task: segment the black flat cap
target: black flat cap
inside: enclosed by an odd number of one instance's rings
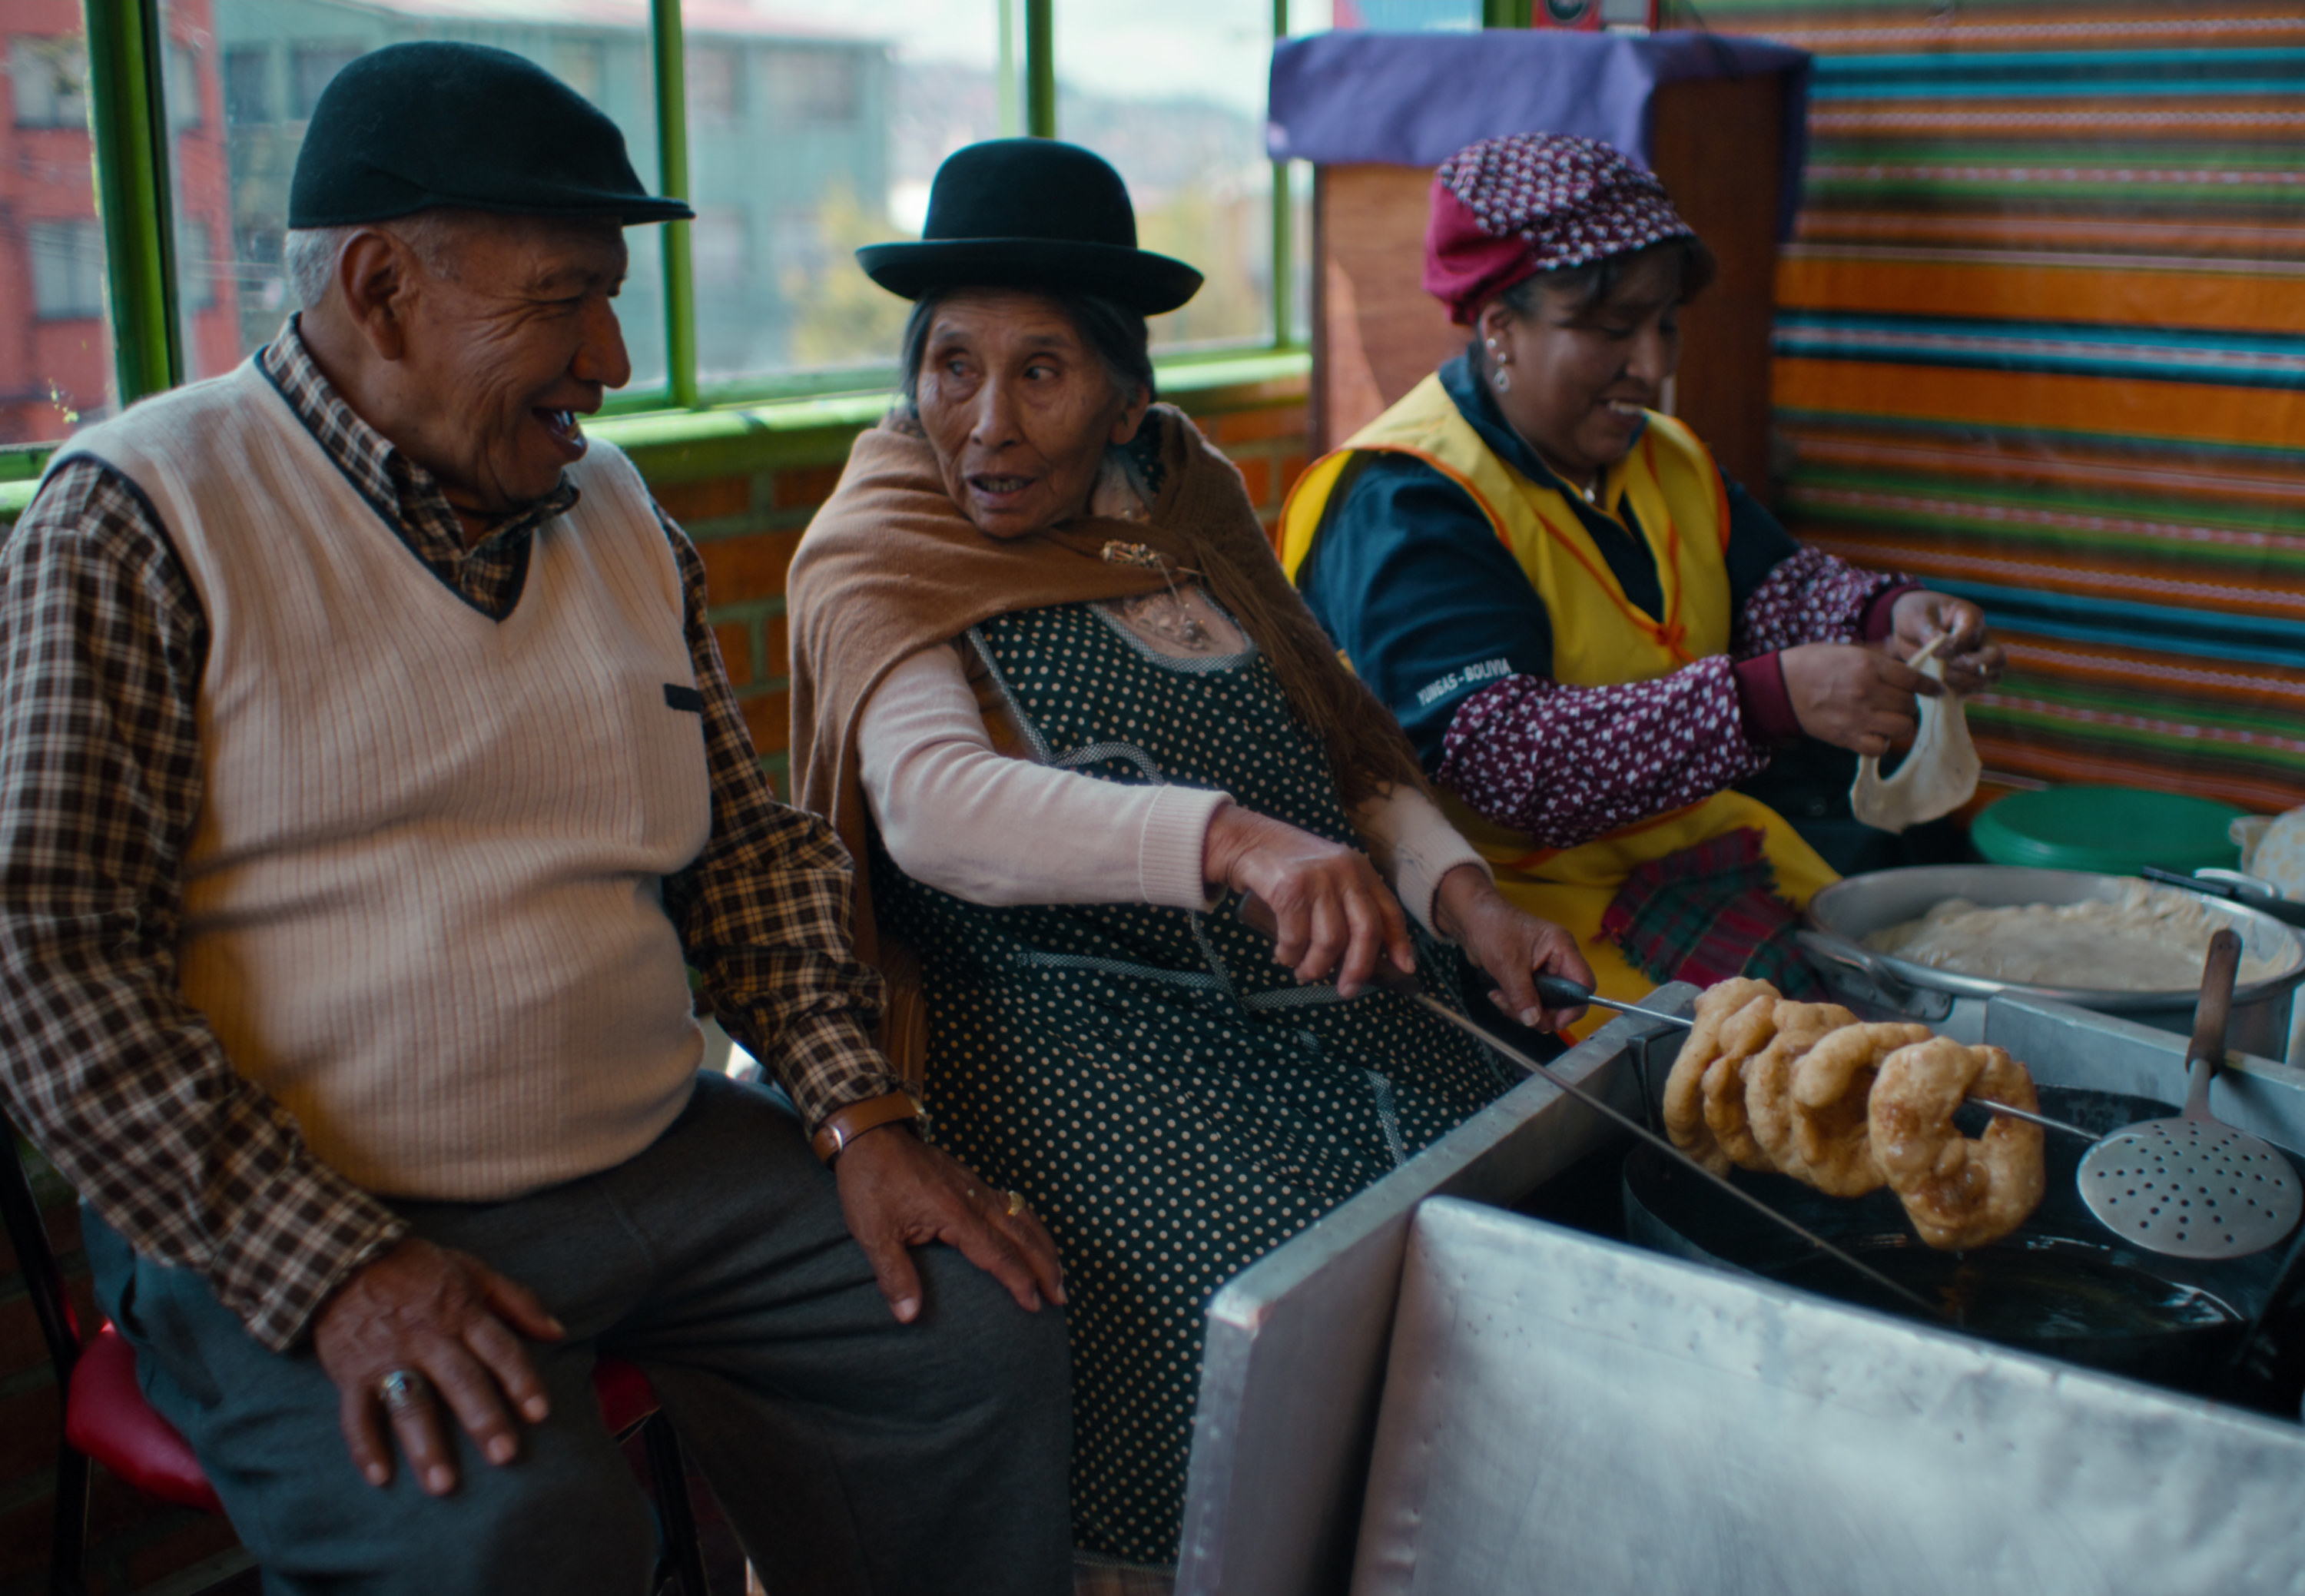
[[[474,44],[426,41],[387,46],[353,59],[327,84],[312,113],[292,179],[287,225],[292,230],[387,220],[437,206],[546,216],[614,216],[627,225],[692,218],[685,201],[649,195],[630,163],[622,132],[607,115],[549,73],[512,52]]]
[[[875,283],[908,300],[941,288],[970,286],[1016,287],[1100,294],[1147,316],[1172,310],[1190,299],[1203,283],[1203,274],[1182,261],[1137,248],[1134,212],[1125,183],[1110,165],[1089,150],[1050,139],[1021,138],[979,142],[957,151],[944,161],[933,180],[922,242],[869,245],[855,251],[860,264]]]

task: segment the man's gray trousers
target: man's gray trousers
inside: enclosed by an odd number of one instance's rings
[[[420,1236],[469,1253],[534,1290],[569,1331],[566,1342],[530,1345],[553,1407],[509,1466],[490,1466],[455,1426],[460,1485],[445,1499],[423,1496],[403,1462],[387,1489],[370,1487],[350,1461],[338,1423],[338,1393],[308,1350],[274,1355],[252,1340],[195,1273],[144,1260],[89,1213],[86,1234],[101,1302],[135,1348],[149,1400],[190,1438],[242,1540],[263,1565],[268,1593],[358,1592],[386,1596],[639,1596],[653,1558],[654,1531],[644,1498],[600,1421],[589,1382],[596,1348],[640,1364],[775,1596],[930,1592],[1052,1596],[1069,1588],[1067,1349],[1060,1310],[1022,1311],[992,1278],[940,1245],[914,1252],[925,1285],[924,1312],[911,1327],[895,1321],[844,1221],[831,1174],[810,1155],[795,1122],[757,1090],[706,1074],[684,1115],[644,1154],[600,1174],[505,1203],[396,1203]]]

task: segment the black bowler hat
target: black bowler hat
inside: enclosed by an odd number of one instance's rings
[[[1173,310],[1194,296],[1204,275],[1180,260],[1137,249],[1135,215],[1122,178],[1106,161],[1084,149],[1050,140],[1020,137],[965,146],[946,159],[933,179],[923,241],[868,245],[856,251],[857,260],[878,285],[909,300],[948,286],[1000,286],[1096,294],[1147,315]]]
[[[614,216],[627,225],[692,218],[694,212],[681,200],[650,196],[632,168],[622,132],[608,116],[549,73],[510,51],[473,44],[427,41],[388,46],[353,59],[327,84],[313,110],[293,175],[287,226],[293,230],[387,220],[439,206],[545,216]]]

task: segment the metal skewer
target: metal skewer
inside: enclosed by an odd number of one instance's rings
[[[1949,1318],[1944,1310],[1879,1272],[1688,1156],[1686,1153],[1594,1094],[1482,1029],[1475,1022],[1421,991],[1414,999],[1446,1021],[1624,1128],[1737,1199],[1857,1273],[1909,1303],[1932,1319]],[[1606,1003],[1603,1005],[1685,1025],[1675,1017]]]
[[[1686,1017],[1669,1014],[1603,997],[1564,977],[1539,974],[1534,981],[1541,1003],[1548,1009],[1567,1009],[1591,1004],[1628,1015],[1648,1019],[1684,1029],[1693,1028],[1695,1021]],[[2096,1144],[2104,1139],[2097,1134],[2043,1114],[1978,1097],[1968,1101],[1994,1113],[2025,1121]]]
[[[2075,1137],[2094,1145],[2103,1140],[2103,1137],[2077,1126],[2030,1111],[1983,1097],[1971,1097],[1966,1103],[2005,1116],[2014,1118]]]

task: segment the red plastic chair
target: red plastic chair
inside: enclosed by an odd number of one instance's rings
[[[123,1481],[162,1501],[223,1516],[223,1509],[185,1438],[146,1402],[138,1382],[133,1350],[107,1321],[84,1346],[34,1195],[15,1149],[16,1128],[0,1107],[0,1208],[65,1398],[65,1422],[55,1475],[55,1510],[50,1580],[51,1596],[81,1596],[90,1460],[99,1462]],[[593,1370],[594,1392],[607,1426],[620,1441],[641,1433],[659,1515],[660,1548],[655,1590],[676,1596],[709,1596],[680,1446],[644,1373],[630,1362],[602,1356]]]

